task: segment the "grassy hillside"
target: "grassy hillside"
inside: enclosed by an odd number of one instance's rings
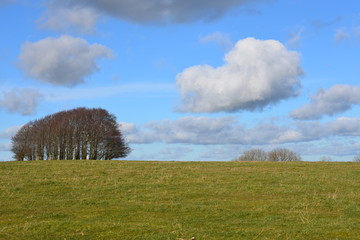
[[[36,161],[32,162],[0,162],[0,239],[37,239],[41,240],[100,239],[123,239],[165,240],[188,239],[194,236],[196,240],[264,239],[360,239],[360,163],[298,162],[279,163],[269,162],[219,162],[215,163],[187,162],[136,162],[114,161]]]

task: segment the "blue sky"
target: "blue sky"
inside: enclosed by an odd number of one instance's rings
[[[353,0],[338,1],[282,0],[149,0],[92,1],[76,0],[63,1],[0,0],[0,28],[2,32],[0,42],[0,160],[11,160],[10,139],[23,124],[56,112],[77,107],[101,107],[116,115],[122,130],[133,151],[128,159],[151,160],[226,161],[236,157],[246,150],[258,148],[268,151],[283,146],[301,154],[304,160],[315,161],[325,156],[334,160],[347,161],[360,154],[360,58],[360,2]]]

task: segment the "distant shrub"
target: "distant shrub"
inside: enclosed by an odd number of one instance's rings
[[[354,157],[353,160],[355,162],[360,162],[360,155],[358,155]]]
[[[234,161],[302,161],[301,156],[295,152],[285,148],[281,148],[272,151],[268,153],[263,150],[259,149],[253,149],[242,152],[244,153],[239,157],[234,159]]]
[[[244,152],[239,158],[235,159],[237,161],[267,161],[267,153],[264,151],[260,149],[252,149]]]
[[[271,161],[280,161],[284,162],[295,161],[300,161],[302,160],[299,154],[296,153],[288,149],[284,148],[280,148],[272,151],[268,153],[268,160]]]

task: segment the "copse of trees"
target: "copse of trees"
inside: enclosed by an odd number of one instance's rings
[[[268,153],[260,149],[253,149],[245,151],[244,152],[241,156],[233,160],[236,161],[287,161],[285,162],[292,161],[302,161],[301,156],[298,154],[288,149],[284,148],[280,148],[272,151]]]
[[[107,160],[126,157],[131,151],[124,139],[116,121],[116,117],[105,110],[100,108],[93,109],[81,108],[77,108],[72,110],[62,111],[28,123],[22,127],[12,139],[12,149],[15,160],[20,161],[29,160],[83,160],[87,159],[100,160]]]

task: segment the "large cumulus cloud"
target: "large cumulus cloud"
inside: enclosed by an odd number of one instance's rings
[[[23,45],[21,53],[19,57],[20,61],[19,65],[28,77],[36,79],[40,81],[60,86],[74,86],[84,82],[84,78],[90,75],[99,69],[95,59],[104,57],[109,58],[113,57],[112,51],[108,48],[99,44],[89,44],[86,40],[65,35],[58,38],[54,38],[50,37],[36,42],[28,42]]]
[[[247,0],[225,0],[221,1],[215,0],[199,0],[195,1],[187,0],[154,0],[150,1],[146,0],[123,0],[117,1],[98,0],[94,1],[91,1],[91,5],[97,9],[117,17],[136,22],[143,23],[151,22],[170,23],[181,23],[202,20],[210,20],[222,17],[226,12],[232,8],[251,1]],[[89,2],[84,0],[76,1],[77,2]]]
[[[150,0],[94,0],[90,1],[82,0],[53,0],[48,5],[48,11],[43,17],[42,22],[45,26],[59,28],[59,26],[64,27],[64,24],[69,24],[81,29],[89,29],[88,27],[95,24],[100,15],[112,16],[121,19],[141,24],[171,24],[192,22],[201,20],[205,21],[209,21],[220,18],[228,12],[248,3],[261,2],[271,2],[271,0],[224,0],[220,1],[216,0]],[[87,25],[77,20],[85,18]],[[70,19],[65,17],[70,15]]]
[[[293,118],[301,120],[310,120],[319,119],[325,115],[332,116],[336,114],[342,113],[352,108],[353,105],[360,105],[360,86],[340,85],[335,85],[326,91],[321,88],[315,95],[311,97],[311,102],[297,109],[290,114]]]
[[[286,47],[279,42],[274,40],[259,40],[252,38],[248,38],[243,40],[238,41],[234,48],[225,56],[225,62],[223,66],[218,67],[214,67],[207,65],[200,65],[191,67],[185,70],[177,76],[177,83],[181,96],[183,105],[181,110],[191,112],[232,112],[240,110],[252,110],[262,109],[266,106],[276,104],[281,100],[296,96],[300,85],[299,77],[304,73],[300,65],[300,58],[297,52],[287,50]]]

